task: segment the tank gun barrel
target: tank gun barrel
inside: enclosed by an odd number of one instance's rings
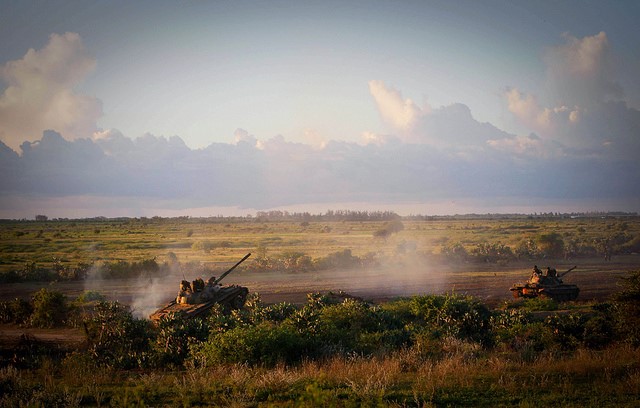
[[[225,277],[230,273],[243,262],[252,255],[249,253],[246,255],[238,262],[228,270],[221,275],[220,277],[215,280],[214,285],[217,284]]]
[[[577,265],[571,268],[559,275],[559,277],[562,277],[569,273],[573,270],[576,269]]]

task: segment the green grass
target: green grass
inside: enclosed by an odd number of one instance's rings
[[[65,264],[91,263],[100,260],[114,260],[137,261],[154,257],[162,263],[171,251],[182,261],[194,261],[206,264],[228,263],[259,247],[265,247],[270,256],[288,252],[302,252],[314,259],[349,248],[355,256],[361,257],[370,252],[376,252],[392,256],[400,245],[408,246],[423,254],[440,254],[444,245],[461,243],[468,252],[482,243],[501,243],[513,249],[524,240],[534,239],[541,234],[558,233],[567,244],[574,243],[583,247],[593,245],[595,240],[622,234],[632,237],[640,237],[640,218],[621,219],[595,218],[563,219],[444,219],[419,221],[403,220],[404,229],[386,239],[374,238],[374,233],[384,226],[385,222],[340,221],[336,222],[311,222],[304,227],[298,222],[265,222],[248,219],[233,222],[226,220],[216,222],[188,219],[148,219],[73,221],[23,222],[10,221],[0,222],[0,274],[32,261],[43,267],[50,266],[54,257],[62,259]],[[211,242],[214,248],[206,251],[198,248],[197,242]],[[214,245],[223,241],[226,245]]]

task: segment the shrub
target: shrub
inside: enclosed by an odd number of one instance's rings
[[[297,308],[293,305],[286,302],[282,302],[259,309],[261,310],[256,310],[253,315],[254,321],[258,322],[267,321],[275,322],[276,323],[281,322],[290,317],[297,311]]]
[[[151,334],[150,321],[134,318],[129,307],[123,305],[118,302],[98,302],[95,307],[94,315],[85,321],[85,331],[87,336],[88,350],[90,354],[94,356],[99,363],[113,368],[131,368],[144,366],[148,364]]]
[[[561,315],[556,314],[546,318],[545,323],[548,328],[552,331],[553,335],[552,337],[554,346],[562,350],[575,350],[582,342],[585,329],[585,325],[587,318],[584,314],[572,313],[571,314]]]
[[[191,347],[206,340],[209,335],[209,326],[207,322],[199,318],[186,318],[180,314],[173,314],[167,317],[163,317],[158,324],[158,333],[155,343],[156,349],[160,356],[161,363],[165,364],[167,363],[182,364],[189,353]]]
[[[524,239],[518,243],[515,249],[515,256],[519,259],[533,259],[539,257],[539,251],[535,241],[531,239]]]
[[[472,297],[453,294],[441,295],[417,296],[412,298],[411,303],[412,313],[430,330],[434,331],[438,337],[453,337],[463,340],[470,340],[489,345],[492,341],[492,337],[490,321],[491,313],[487,307]]]
[[[495,339],[498,343],[504,343],[512,341],[517,332],[521,331],[523,327],[532,322],[531,314],[524,310],[511,308],[501,311],[497,311],[492,314],[490,321],[491,329],[494,335]]]
[[[554,311],[558,309],[558,302],[550,298],[538,297],[523,300],[520,305],[524,310],[533,311]]]
[[[564,254],[564,242],[560,234],[556,233],[551,233],[547,234],[542,234],[537,237],[537,246],[541,254],[546,257],[555,258],[561,258]]]
[[[352,268],[361,265],[360,259],[356,256],[352,255],[351,249],[344,249],[344,250],[335,252],[330,254],[323,258],[318,258],[314,260],[314,264],[315,268],[321,270],[341,268]]]
[[[162,272],[160,266],[154,258],[150,258],[137,262],[127,262],[122,260],[115,262],[105,262],[98,270],[102,278],[107,279],[120,279],[137,278],[143,276],[155,276]]]
[[[525,361],[533,361],[538,354],[546,350],[552,349],[554,342],[552,329],[543,322],[534,322],[517,327],[514,331],[513,337],[510,343],[511,348],[520,354],[521,358]]]
[[[584,324],[583,341],[585,346],[592,349],[601,349],[607,346],[613,342],[615,338],[615,334],[614,323],[608,318],[602,315],[598,315],[590,319]]]
[[[281,260],[284,270],[306,270],[312,268],[312,261],[311,257],[301,252],[286,252],[281,255]]]
[[[374,231],[373,236],[377,238],[381,238],[385,239],[395,233],[402,231],[404,228],[404,224],[398,219],[386,222],[380,229]]]
[[[633,271],[621,279],[622,290],[613,296],[614,317],[615,327],[617,331],[624,340],[635,346],[640,345],[640,271]]]
[[[514,255],[510,247],[498,242],[499,243],[481,243],[471,250],[471,254],[475,257],[477,261],[491,263],[501,261],[507,261],[513,259]]]
[[[30,302],[21,298],[16,298],[12,301],[0,302],[0,321],[3,323],[15,323],[20,324],[27,323],[33,311],[33,307]]]
[[[382,335],[387,329],[402,327],[402,324],[395,324],[390,317],[385,323],[386,313],[380,309],[374,308],[363,302],[351,299],[345,299],[342,303],[323,307],[318,316],[318,324],[317,339],[321,346],[327,349],[332,349],[346,353],[352,352],[370,354],[381,346]]]
[[[49,328],[62,325],[68,317],[68,308],[66,304],[66,297],[60,292],[56,291],[52,291],[42,288],[32,296],[33,311],[28,323],[34,327]]]
[[[267,321],[254,326],[240,327],[224,332],[212,335],[211,339],[197,348],[193,355],[196,360],[205,365],[212,365],[222,363],[234,363],[263,364],[271,367],[279,363],[290,363],[297,362],[309,354],[309,339],[289,325],[284,324],[276,325]]]
[[[86,303],[100,301],[104,301],[106,300],[105,296],[100,293],[101,292],[93,291],[85,291],[79,295],[76,300],[80,303]]]
[[[467,251],[461,243],[457,242],[456,243],[448,244],[442,247],[441,254],[450,261],[458,262],[462,262],[468,260],[468,255]]]

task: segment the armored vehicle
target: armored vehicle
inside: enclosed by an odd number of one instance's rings
[[[544,274],[535,265],[531,278],[525,283],[520,283],[514,284],[510,290],[515,298],[530,298],[541,297],[550,298],[557,301],[564,301],[575,300],[579,293],[579,289],[576,285],[563,283],[562,277],[576,268],[575,266],[560,274],[554,269],[548,267]]]
[[[248,293],[248,288],[236,285],[222,286],[218,283],[251,255],[250,252],[233,266],[218,278],[212,277],[205,282],[203,279],[199,278],[191,282],[184,280],[180,283],[180,288],[175,300],[173,300],[150,315],[150,319],[156,322],[160,321],[162,317],[167,316],[173,313],[180,313],[189,318],[202,315],[209,311],[214,305],[219,304],[223,306],[226,310],[235,309],[239,309],[243,307]]]

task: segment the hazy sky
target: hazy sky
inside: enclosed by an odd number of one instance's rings
[[[330,203],[424,213],[593,210],[640,210],[640,37],[638,33],[639,1],[321,1],[198,1],[168,2],[4,1],[0,3],[0,141],[0,217],[32,217],[36,211],[54,216],[212,214],[278,207],[325,210]]]

